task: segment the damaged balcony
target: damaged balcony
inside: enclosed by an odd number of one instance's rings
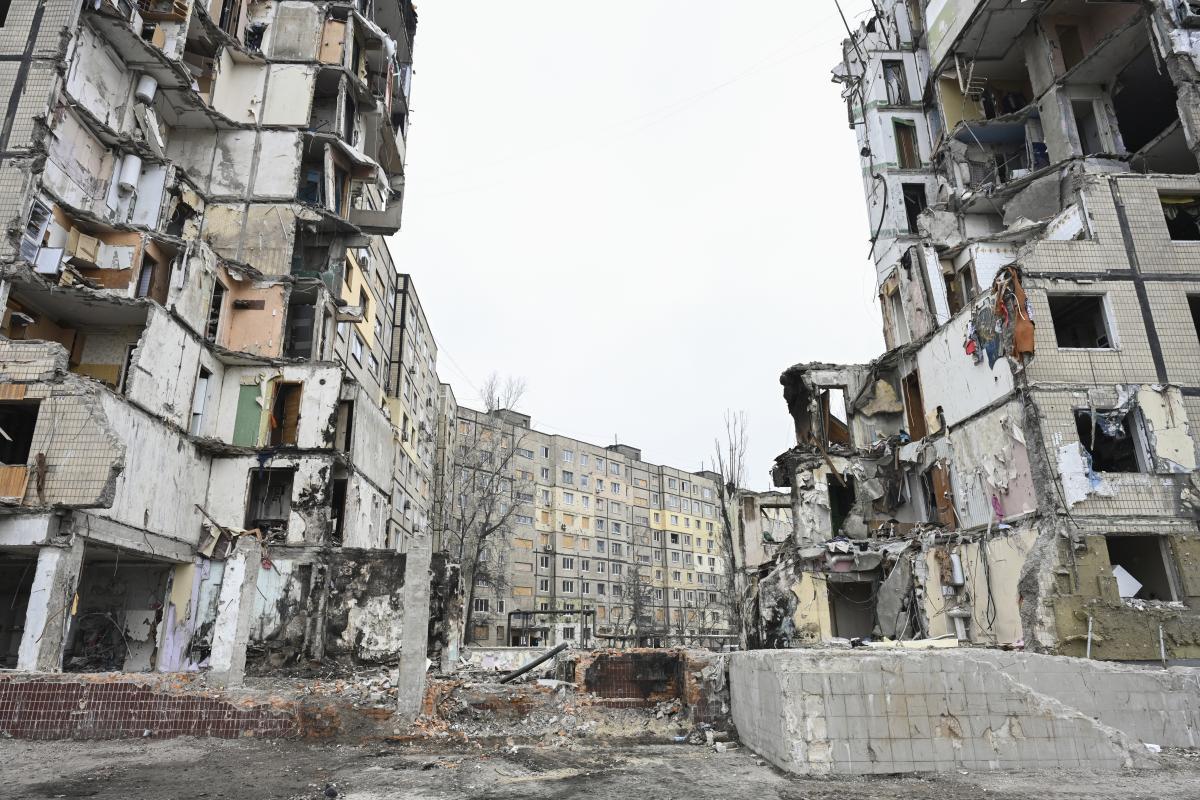
[[[124,392],[133,356],[146,327],[148,309],[143,303],[95,296],[86,290],[67,288],[52,288],[34,283],[12,282],[0,332],[12,340],[41,340],[57,342],[67,350],[69,371],[99,381],[118,393]]]

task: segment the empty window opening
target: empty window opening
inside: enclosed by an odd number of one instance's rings
[[[1065,71],[1071,70],[1083,60],[1085,53],[1078,27],[1066,25],[1056,25],[1056,33]]]
[[[894,134],[896,142],[897,158],[899,169],[919,169],[921,165],[916,132],[916,125],[914,121],[903,119],[894,119],[893,124]]]
[[[269,419],[270,439],[270,446],[296,445],[297,441],[302,391],[302,383],[277,383],[275,390],[272,411]]]
[[[898,289],[888,294],[888,304],[891,314],[893,329],[894,347],[906,344],[912,339],[905,315],[902,298]]]
[[[138,346],[136,342],[134,343],[126,344],[124,350],[124,356],[119,375],[116,390],[120,394],[124,394],[127,390],[128,382],[131,372],[133,364],[134,354]]]
[[[1197,334],[1198,339],[1200,339],[1200,295],[1188,295],[1188,302],[1194,328]]]
[[[1048,300],[1058,348],[1112,349],[1112,342],[1107,325],[1104,307],[1104,296],[1097,294],[1085,295],[1048,295]]]
[[[4,27],[6,23],[8,13],[11,6],[11,0],[0,0],[0,28]]]
[[[835,475],[827,475],[827,482],[830,513],[831,531],[834,536],[839,534],[847,518],[853,510],[856,498],[855,485],[853,476],[842,474],[842,482]]]
[[[941,525],[948,529],[956,528],[956,515],[952,499],[949,472],[945,467],[935,464],[921,475],[922,488],[924,493],[926,521]]]
[[[827,444],[849,446],[851,443],[846,406],[846,399],[845,388],[836,387],[824,391],[821,398],[823,414],[823,423]]]
[[[215,342],[218,336],[220,324],[226,291],[225,287],[219,281],[215,281],[205,328],[205,338],[211,342]]]
[[[335,447],[345,452],[351,452],[354,416],[354,401],[344,400],[338,402],[337,416],[335,426]]]
[[[927,434],[923,401],[918,371],[914,371],[903,378],[902,385],[907,422],[909,427],[908,433],[913,440],[924,438]]]
[[[1200,241],[1200,198],[1193,196],[1164,195],[1160,198],[1169,233],[1172,240],[1183,241]]]
[[[1091,100],[1072,100],[1071,106],[1074,117],[1082,155],[1102,153],[1107,150],[1101,136],[1100,126],[1096,113],[1095,102]]]
[[[0,402],[0,464],[11,465],[27,465],[39,410],[39,402]]]
[[[1171,601],[1179,599],[1175,586],[1174,573],[1170,563],[1168,545],[1165,537],[1156,535],[1105,535],[1109,560],[1118,584],[1118,589],[1122,597],[1161,601]]]
[[[344,540],[345,510],[348,480],[344,478],[335,478],[332,483],[331,494],[331,516],[330,539],[332,544],[341,545]]]
[[[873,635],[875,626],[875,585],[873,581],[831,581],[827,584],[830,609],[831,634],[835,637],[850,639],[857,638],[868,638]]]
[[[972,263],[968,261],[960,270],[944,272],[944,277],[950,314],[955,314],[971,302],[977,293],[973,267]]]
[[[193,435],[199,435],[203,425],[204,413],[208,392],[211,373],[208,369],[201,367],[198,373],[193,395],[189,428],[189,433]]]
[[[289,299],[287,330],[285,342],[285,356],[291,358],[300,358],[309,359],[313,356],[316,312],[316,289],[308,291],[294,291]]]
[[[1079,439],[1091,457],[1093,471],[1101,472],[1143,472],[1145,466],[1138,440],[1137,413],[1136,408],[1125,413],[1111,409],[1076,409],[1075,416]]]
[[[285,538],[288,526],[295,470],[289,468],[251,469],[245,528],[261,530],[267,537]]]
[[[904,183],[902,187],[903,199],[908,233],[918,233],[918,217],[927,207],[926,191],[924,184],[916,184]]]
[[[910,100],[903,61],[883,61],[882,64],[884,81],[889,105],[907,105]]]
[[[27,610],[36,570],[36,557],[5,553],[0,553],[0,601],[0,668],[11,669],[16,668],[20,644],[24,633]]]
[[[166,593],[171,566],[142,558],[133,553],[89,545],[85,550],[70,627],[66,639],[63,664],[64,672],[147,672],[156,668],[158,636],[166,605]]]
[[[1112,94],[1113,108],[1125,148],[1129,152],[1136,152],[1156,137],[1179,118],[1174,86],[1164,68],[1160,69],[1151,51],[1152,47],[1148,46],[1119,73]]]

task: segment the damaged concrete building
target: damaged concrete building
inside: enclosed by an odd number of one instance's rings
[[[1200,19],[1193,3],[1170,1],[1096,3],[1077,0],[894,0],[884,3],[845,43],[833,80],[842,86],[860,151],[887,353],[867,365],[799,364],[780,377],[797,440],[774,464],[774,483],[792,492],[794,527],[790,541],[757,574],[758,633],[765,643],[786,646],[840,639],[934,639],[1124,661],[1184,663],[1200,659],[1200,481],[1190,417],[1200,418],[1200,55]]]
[[[402,653],[412,675],[423,675],[436,396],[435,349],[409,277],[399,275],[384,238],[400,228],[415,10],[409,0],[216,0],[208,5],[180,0],[16,1],[3,7],[0,52],[11,65],[2,84],[9,99],[0,164],[3,216],[0,352],[0,583],[7,593],[0,615],[0,665],[29,671],[207,671],[235,684],[243,675],[399,663]]]

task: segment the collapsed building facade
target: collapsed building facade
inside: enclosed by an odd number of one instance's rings
[[[2,83],[9,99],[0,172],[7,233],[1,242],[0,414],[0,579],[9,600],[0,613],[0,663],[24,670],[208,671],[233,683],[250,674],[348,664],[396,664],[402,653],[412,675],[423,675],[436,380],[433,342],[410,280],[398,274],[384,238],[400,228],[415,10],[407,0],[336,2],[285,0],[40,2],[17,0],[6,7],[0,49],[12,66]]]
[[[847,40],[833,78],[843,89],[860,149],[887,353],[867,365],[799,364],[781,375],[797,443],[775,461],[774,483],[792,491],[793,536],[758,572],[755,619],[763,643],[787,646],[839,638],[946,639],[1116,660],[1178,662],[1200,658],[1200,538],[1197,534],[1197,441],[1190,418],[1200,419],[1200,104],[1200,17],[1187,1],[1090,3],[1079,0],[910,0],[887,2]]]

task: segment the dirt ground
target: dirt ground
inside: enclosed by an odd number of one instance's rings
[[[361,747],[255,740],[176,739],[164,741],[61,742],[0,741],[0,787],[3,798],[73,798],[169,800],[227,798],[243,800],[363,800],[479,798],[489,800],[513,798],[613,800],[631,798],[650,800],[725,798],[764,800],[879,800],[896,797],[916,800],[1068,798],[1110,800],[1159,800],[1163,798],[1200,798],[1200,762],[1179,758],[1165,770],[1098,775],[1087,773],[954,773],[942,776],[835,779],[794,778],[764,765],[744,748],[724,753],[689,745],[608,746],[577,741],[564,747],[444,747],[402,745]]]

